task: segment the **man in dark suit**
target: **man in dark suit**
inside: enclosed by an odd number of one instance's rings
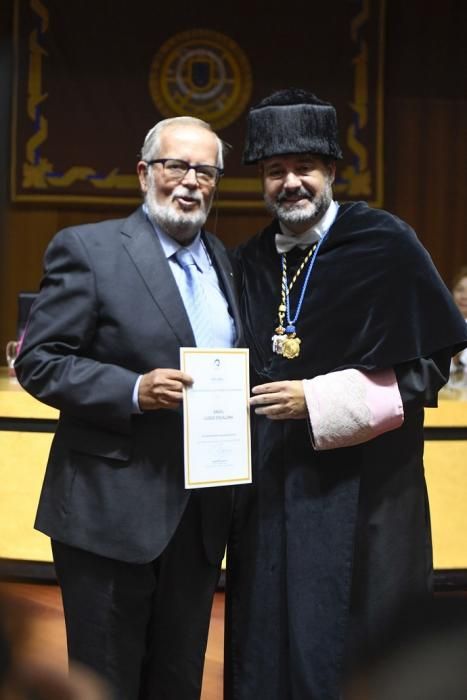
[[[146,136],[137,170],[145,203],[128,218],[66,229],[56,234],[45,255],[45,273],[15,368],[21,385],[38,399],[61,410],[49,459],[35,526],[51,537],[56,571],[63,595],[69,656],[96,669],[110,681],[119,700],[165,699],[188,700],[199,699],[212,600],[219,574],[231,512],[231,489],[217,488],[189,492],[183,487],[182,388],[191,384],[191,378],[179,369],[179,346],[206,345],[228,347],[239,342],[239,326],[231,270],[224,247],[217,238],[202,231],[223,166],[223,144],[206,123],[186,116],[159,122]],[[198,295],[194,312],[189,313],[193,299],[177,255],[182,249],[192,252]]]

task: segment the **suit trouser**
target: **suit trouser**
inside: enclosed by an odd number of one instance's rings
[[[198,498],[193,493],[174,536],[162,554],[154,561],[147,564],[131,564],[107,558],[54,541],[52,545],[56,571],[63,598],[69,658],[84,663],[109,681],[118,700],[196,700],[200,697],[202,677],[213,596],[218,581],[220,567],[208,563],[202,542],[201,517]]]

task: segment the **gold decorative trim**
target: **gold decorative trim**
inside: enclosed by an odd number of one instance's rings
[[[346,143],[350,152],[354,155],[353,163],[345,166],[342,171],[338,180],[335,184],[334,189],[337,194],[345,194],[350,198],[357,197],[367,199],[373,192],[377,195],[368,203],[373,206],[381,206],[383,201],[383,168],[382,164],[383,152],[383,76],[384,40],[385,0],[379,0],[378,71],[376,90],[376,118],[375,131],[376,137],[375,174],[370,170],[368,149],[361,137],[361,133],[369,124],[368,111],[369,96],[368,83],[368,67],[369,55],[367,42],[361,36],[361,31],[370,18],[370,0],[363,0],[361,9],[351,23],[350,32],[352,41],[357,46],[357,51],[353,59],[354,68],[354,83],[353,100],[350,106],[355,116],[355,121],[347,128]]]
[[[22,187],[30,192],[16,193],[17,166],[15,149],[12,155],[11,173],[12,181],[12,201],[19,202],[105,204],[140,204],[138,181],[135,174],[123,173],[116,166],[106,173],[98,173],[94,167],[72,165],[63,173],[55,172],[53,163],[39,150],[47,145],[49,126],[45,108],[48,96],[43,84],[43,66],[48,54],[43,42],[49,27],[49,12],[43,0],[30,0],[29,6],[37,18],[37,24],[28,37],[29,49],[27,114],[35,129],[25,145],[24,161],[21,165]],[[383,196],[383,72],[385,0],[362,0],[357,13],[351,22],[349,32],[356,49],[353,61],[354,86],[351,107],[356,119],[347,129],[346,145],[354,157],[352,163],[345,166],[335,184],[335,191],[338,196],[366,198],[374,192],[370,205],[382,206]],[[209,78],[211,88],[226,87],[218,79],[221,60],[226,63],[225,82],[231,91],[224,96],[217,113],[213,112],[208,101],[199,107],[199,115],[220,128],[234,121],[244,108],[251,95],[251,70],[247,59],[237,44],[222,34],[208,30],[193,30],[175,35],[163,45],[153,61],[150,79],[150,90],[158,110],[165,116],[183,108],[196,91],[185,89],[183,96],[173,88],[177,70],[182,72],[182,83],[186,88],[191,79],[188,72],[187,54],[194,60],[204,56],[214,67]],[[371,9],[376,6],[379,11],[378,70],[376,89],[375,130],[376,139],[375,168],[371,170],[368,149],[361,135],[368,126],[369,88],[368,64],[370,57],[363,30],[370,20]],[[263,202],[236,196],[261,193],[260,179],[253,178],[231,177],[222,179],[219,191],[225,197],[216,204],[221,209],[257,209],[263,207]],[[12,145],[17,143],[19,51],[19,0],[15,0],[14,17],[15,65],[13,97]],[[80,181],[90,184],[97,194],[69,194],[66,189]],[[124,196],[120,192],[135,188],[135,196]],[[241,91],[236,83],[240,78],[244,81]],[[206,42],[204,55],[200,48],[202,40]],[[108,190],[115,190],[114,197]],[[202,102],[200,88],[198,98]]]

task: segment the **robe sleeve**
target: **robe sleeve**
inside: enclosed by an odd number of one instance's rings
[[[437,407],[437,395],[439,391],[449,379],[449,375],[451,355],[450,350],[446,348],[428,357],[397,365],[395,371],[403,402],[406,411],[415,412],[424,407]]]
[[[313,445],[316,450],[324,450],[355,445],[365,442],[383,433],[401,427],[404,417],[403,405],[394,370],[390,369],[370,372],[365,372],[355,369],[344,369],[304,381],[304,389],[309,417]]]
[[[449,352],[442,352],[428,358],[422,358],[398,366],[393,369],[365,372],[355,369],[345,369],[303,381],[309,419],[312,443],[316,450],[332,449],[360,444],[401,426],[405,415],[421,410],[425,406],[436,406],[438,392],[449,376]]]

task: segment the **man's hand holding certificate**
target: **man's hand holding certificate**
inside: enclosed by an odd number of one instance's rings
[[[193,386],[184,389],[184,439],[185,461],[185,488],[194,488],[251,483],[251,459],[249,409],[249,358],[248,349],[180,348],[181,369],[193,378]]]

